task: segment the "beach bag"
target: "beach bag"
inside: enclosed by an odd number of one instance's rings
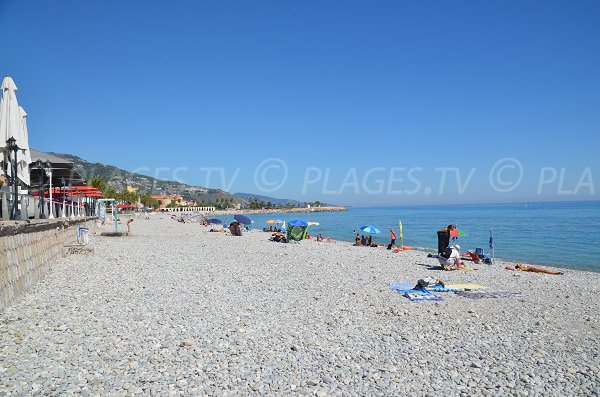
[[[452,248],[448,247],[446,247],[440,254],[441,257],[447,259],[449,259],[452,253]]]

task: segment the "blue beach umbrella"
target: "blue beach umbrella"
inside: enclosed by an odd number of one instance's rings
[[[360,230],[366,233],[371,234],[379,234],[380,232],[380,230],[375,227],[371,225],[365,225],[360,228]]]
[[[210,224],[222,224],[223,222],[222,220],[215,218],[211,218],[207,220]]]
[[[308,225],[308,223],[304,221],[300,220],[293,220],[289,222],[288,221],[288,226],[298,226],[307,227]]]
[[[240,223],[245,225],[249,225],[253,223],[251,219],[244,215],[234,215],[234,219]]]

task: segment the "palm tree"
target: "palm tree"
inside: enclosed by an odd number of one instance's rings
[[[90,185],[96,188],[102,192],[104,192],[105,191],[107,187],[107,183],[106,182],[102,177],[98,176],[94,176],[94,177],[90,179],[89,184]]]

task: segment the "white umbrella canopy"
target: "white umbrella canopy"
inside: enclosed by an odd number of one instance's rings
[[[10,76],[5,76],[0,87],[2,91],[2,97],[0,100],[0,149],[4,152],[0,160],[3,164],[1,170],[3,170],[9,162],[8,153],[5,151],[6,147],[6,141],[11,137],[17,134],[21,127],[21,119],[15,92],[17,88],[14,82]],[[11,174],[10,166],[8,167],[8,173]]]
[[[9,176],[12,172],[10,165],[10,155],[6,150],[6,142],[9,138],[13,137],[20,149],[25,149],[25,155],[21,159],[17,155],[17,160],[20,160],[18,166],[17,176],[24,184],[29,185],[29,162],[30,158],[28,142],[28,135],[25,118],[26,114],[23,109],[19,107],[16,95],[17,87],[13,80],[10,76],[5,76],[0,87],[2,91],[2,97],[0,101],[0,150],[4,151],[4,154],[0,160],[3,162],[2,167],[2,171],[6,166]]]
[[[18,162],[17,167],[17,176],[25,185],[30,186],[30,172],[29,165],[31,162],[31,155],[28,142],[27,114],[23,108],[20,105],[19,107],[21,118],[21,126],[20,133],[19,137],[14,136],[20,148],[24,150],[17,157]]]

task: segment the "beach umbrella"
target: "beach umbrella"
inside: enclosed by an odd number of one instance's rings
[[[298,226],[307,227],[309,224],[307,222],[300,220],[293,220],[288,222],[288,226]]]
[[[207,219],[208,223],[211,224],[222,224],[223,222],[222,220],[215,218],[214,218]]]
[[[468,233],[462,229],[456,228],[450,232],[450,237],[456,238],[459,237],[463,237],[468,236]]]
[[[272,220],[267,220],[266,223],[269,224],[281,224],[285,222],[283,220],[275,219],[277,220],[270,219]]]
[[[249,225],[252,224],[252,220],[246,216],[244,215],[234,215],[234,219],[240,223],[245,225]]]
[[[19,136],[14,136],[20,149],[22,149],[18,157],[17,170],[17,176],[25,185],[30,186],[30,172],[29,165],[31,162],[31,154],[29,148],[28,139],[27,118],[27,114],[23,108],[19,106],[20,117],[21,119],[21,124],[19,132]]]
[[[27,142],[23,141],[22,133],[23,123],[23,117],[16,98],[16,94],[17,88],[13,80],[10,76],[5,76],[1,84],[2,96],[0,103],[0,150],[6,150],[6,141],[11,137],[15,139],[18,146],[24,149]],[[8,175],[12,175],[12,171],[9,164],[10,160],[10,154],[5,152],[4,158],[1,159],[4,163],[9,165],[7,168]],[[29,184],[29,178],[27,178],[27,184]],[[27,173],[28,171],[28,163],[27,165]]]
[[[362,231],[369,234],[379,234],[380,232],[380,230],[375,227],[371,225],[365,225],[360,228],[361,232]]]
[[[308,222],[308,226],[320,226],[320,223],[318,222]]]

